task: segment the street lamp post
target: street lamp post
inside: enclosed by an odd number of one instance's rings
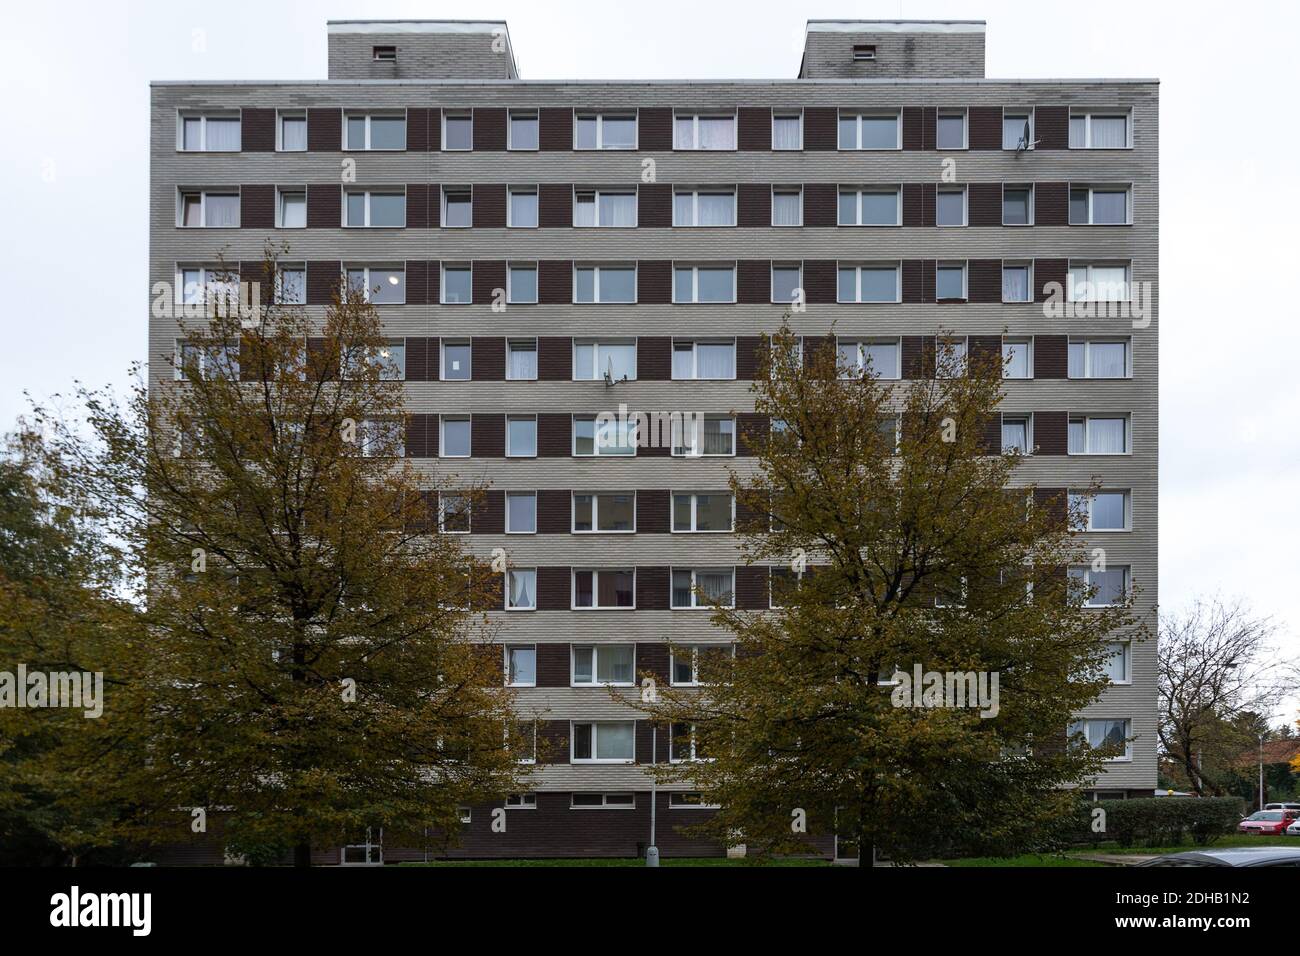
[[[646,866],[651,867],[659,867],[659,852],[655,844],[656,834],[656,812],[657,794],[656,779],[652,770],[650,795],[651,799],[650,812],[650,841],[646,853]],[[657,763],[657,725],[652,722],[652,766]]]
[[[1259,736],[1259,809],[1263,811],[1265,803],[1264,780],[1264,770],[1263,751],[1264,737],[1261,733]]]

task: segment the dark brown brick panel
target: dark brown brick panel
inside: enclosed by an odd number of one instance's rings
[[[541,108],[539,112],[539,148],[544,151],[564,151],[573,149],[573,113],[571,108]]]
[[[308,151],[340,151],[342,147],[342,114],[339,108],[312,108],[307,110],[308,134]]]
[[[267,152],[274,151],[276,147],[276,110],[271,108],[242,108],[241,113],[241,150],[245,152]]]
[[[638,148],[643,151],[668,151],[672,149],[672,109],[667,107],[640,108],[638,115]]]
[[[341,189],[337,184],[308,184],[307,189],[307,224],[309,228],[340,228],[342,224]]]
[[[473,147],[475,151],[501,151],[506,149],[507,142],[506,127],[506,112],[505,108],[489,107],[487,108],[474,108],[473,113]]]
[[[1039,335],[1034,337],[1033,353],[1034,365],[1033,373],[1036,378],[1049,379],[1065,379],[1068,373],[1068,335]]]
[[[474,458],[503,458],[505,453],[504,414],[474,414],[471,418],[471,453]]]
[[[638,534],[660,534],[669,532],[669,491],[661,489],[638,489],[636,493],[636,530]]]
[[[246,184],[240,187],[240,228],[270,229],[275,227],[275,189],[274,185],[254,184]]]
[[[768,107],[741,107],[738,111],[738,132],[737,145],[741,151],[771,150],[772,111]]]
[[[569,610],[571,606],[571,569],[567,567],[538,567],[537,572],[537,584],[538,592],[537,603],[539,611],[554,610]],[[566,675],[565,686],[569,682]]]
[[[506,186],[502,184],[477,184],[472,187],[472,221],[475,228],[504,228],[507,222],[506,207]]]
[[[1033,424],[1034,438],[1038,454],[1047,455],[1066,455],[1068,448],[1068,412],[1044,411],[1034,413]]]
[[[660,183],[640,184],[638,191],[638,227],[647,228],[664,228],[672,226],[672,185]]]

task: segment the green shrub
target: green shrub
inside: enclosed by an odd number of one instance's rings
[[[1220,836],[1232,832],[1243,815],[1243,802],[1239,797],[1193,798],[1154,797],[1080,803],[1072,820],[1067,826],[1071,843],[1093,843],[1113,840],[1123,846],[1179,846],[1189,839],[1201,846],[1210,844]],[[1093,809],[1105,810],[1103,832],[1093,832]]]

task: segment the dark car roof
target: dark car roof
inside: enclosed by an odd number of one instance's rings
[[[1242,867],[1278,865],[1282,863],[1300,864],[1300,847],[1270,846],[1255,847],[1239,847],[1185,852],[1164,855],[1139,865],[1146,866],[1193,865],[1224,866]]]

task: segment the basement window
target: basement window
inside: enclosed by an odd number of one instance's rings
[[[375,62],[395,62],[397,58],[397,51],[395,46],[389,45],[384,46],[374,46],[372,50],[372,57]]]
[[[873,44],[857,44],[853,46],[852,56],[854,61],[874,61],[876,58],[876,46]]]

